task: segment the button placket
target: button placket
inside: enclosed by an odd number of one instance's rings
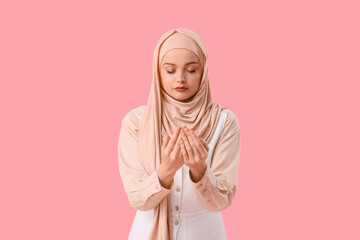
[[[175,213],[172,213],[172,216],[174,216],[174,219],[172,219],[173,225],[173,229],[175,240],[177,237],[177,235],[180,224],[180,220],[179,215],[180,206],[182,191],[183,182],[182,180],[183,172],[183,168],[179,168],[177,172],[174,177],[174,183],[175,191],[173,192],[173,196],[174,196],[172,200],[173,209],[171,210]]]

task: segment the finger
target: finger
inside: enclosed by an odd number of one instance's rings
[[[202,143],[206,150],[207,151],[209,151],[209,146],[205,140],[201,137],[200,138],[200,139]]]
[[[181,150],[183,157],[184,161],[186,164],[189,160],[189,157],[187,151],[183,140],[181,138],[180,143]]]
[[[187,136],[187,134],[184,134],[183,139],[185,146],[187,152],[189,157],[189,160],[192,161],[194,160],[194,151],[191,145]],[[186,133],[186,130],[185,131]]]
[[[170,139],[169,135],[167,133],[163,141],[162,149],[164,150],[168,143]]]
[[[198,139],[198,138],[192,130],[188,130],[187,133],[188,138],[191,145],[194,151],[195,159],[200,157],[200,156],[204,157],[206,153],[201,143]]]
[[[209,147],[206,141],[201,137],[199,138],[204,148],[205,148],[207,152],[209,151]]]
[[[178,136],[180,132],[180,129],[182,128],[178,127],[173,135],[173,137],[172,135],[169,143],[166,147],[166,150],[171,151],[172,151],[177,141]]]
[[[181,136],[184,134],[182,130],[180,130],[180,133],[178,138],[177,139],[176,143],[174,147],[174,149],[173,149],[171,154],[172,154],[176,157],[177,157],[181,149],[180,142],[181,138],[182,140]]]
[[[209,151],[209,147],[206,141],[202,140],[202,143],[206,150],[207,151]]]

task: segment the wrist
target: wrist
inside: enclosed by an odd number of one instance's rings
[[[157,169],[157,174],[160,182],[162,186],[168,189],[169,189],[173,180],[175,174],[171,172],[173,171],[167,170],[163,165],[159,165],[161,166]]]
[[[190,177],[192,181],[196,183],[196,182],[200,181],[203,177],[206,171],[207,166],[206,164],[201,167],[197,169],[194,168],[190,169]]]

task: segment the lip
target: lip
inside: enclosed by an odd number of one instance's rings
[[[183,92],[187,90],[187,88],[185,87],[178,87],[174,89],[177,91],[182,92]]]

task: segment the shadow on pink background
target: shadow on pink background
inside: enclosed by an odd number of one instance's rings
[[[204,41],[209,57],[209,77],[213,100],[232,110],[238,117],[241,134],[241,153],[237,193],[231,207],[223,212],[228,238],[244,240],[360,239],[360,176],[359,172],[360,120],[359,114],[360,66],[359,1],[141,1],[77,1],[9,1],[0,3],[0,98],[1,110],[0,239],[110,239],[127,239],[135,211],[130,205],[124,191],[118,169],[117,144],[122,119],[129,110],[147,103],[152,74],[152,56],[155,45],[162,34],[175,27],[184,27],[196,31]]]

